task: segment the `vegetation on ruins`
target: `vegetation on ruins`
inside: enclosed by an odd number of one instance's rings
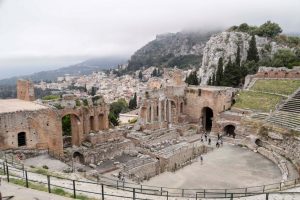
[[[197,73],[198,72],[194,71],[190,73],[188,77],[187,76],[185,82],[190,85],[199,85],[199,81],[197,75]]]
[[[130,98],[129,105],[129,109],[131,109],[132,110],[137,108],[137,97],[136,93],[135,93],[133,98],[131,100]]]
[[[119,114],[122,113],[127,112],[129,110],[128,105],[125,99],[118,99],[117,101],[110,104],[110,111],[108,116],[110,123],[111,123],[115,126],[119,125]]]
[[[71,116],[69,115],[67,115],[63,117],[62,120],[62,127],[63,135],[70,136],[72,132],[71,127]]]

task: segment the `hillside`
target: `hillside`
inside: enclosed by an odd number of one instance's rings
[[[159,66],[165,66],[172,67],[176,66],[180,68],[184,68],[190,66],[194,66],[198,67],[201,65],[203,50],[212,33],[196,32],[180,32],[176,33],[171,33],[159,35],[156,36],[156,39],[150,42],[135,52],[131,57],[128,64],[128,70],[133,71],[137,70],[142,67]]]
[[[116,57],[107,57],[103,58],[98,58],[90,59],[78,64],[65,67],[54,70],[47,71],[43,71],[27,75],[15,77],[0,80],[0,86],[3,85],[15,85],[17,80],[20,79],[29,79],[33,81],[39,81],[43,80],[46,81],[51,81],[56,80],[57,77],[62,76],[66,74],[75,75],[85,75],[90,74],[95,71],[98,71],[111,68],[117,66],[118,64],[122,64],[126,62],[126,58]]]

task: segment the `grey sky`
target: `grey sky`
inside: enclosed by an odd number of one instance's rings
[[[277,22],[281,25],[285,32],[300,32],[300,0],[294,0],[176,0],[0,0],[0,78],[12,75],[26,73],[65,66],[88,58],[114,55],[121,56],[129,56],[136,50],[154,38],[156,34],[167,32],[175,32],[185,29],[212,29],[226,27],[244,22],[257,25],[269,20]]]

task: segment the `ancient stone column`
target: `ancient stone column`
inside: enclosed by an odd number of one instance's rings
[[[168,121],[167,116],[167,100],[164,100],[164,121]]]
[[[162,110],[161,106],[161,102],[162,101],[158,100],[158,121],[161,122],[162,121],[161,118],[161,110],[162,112],[161,108]]]
[[[152,102],[151,104],[151,123],[153,123],[154,119],[154,107]]]
[[[169,102],[169,111],[168,109],[169,115],[169,123],[172,123],[172,107],[171,109],[172,106],[171,101],[167,101]]]

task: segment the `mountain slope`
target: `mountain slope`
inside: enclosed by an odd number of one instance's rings
[[[188,67],[190,65],[199,67],[201,64],[202,55],[205,44],[209,39],[212,33],[193,32],[179,32],[177,33],[169,33],[156,36],[156,39],[150,42],[138,50],[132,55],[130,60],[128,64],[128,70],[133,71],[137,70],[142,67],[159,66],[166,66],[172,67],[176,66],[180,68]]]
[[[99,71],[117,66],[118,64],[122,64],[126,62],[126,58],[120,57],[106,57],[104,58],[96,58],[90,59],[78,64],[65,67],[54,70],[47,71],[43,71],[27,75],[15,77],[0,80],[0,85],[15,85],[17,80],[20,79],[29,79],[33,81],[40,81],[42,80],[47,81],[45,80],[51,81],[56,80],[57,77],[62,76],[66,74],[75,75],[85,75],[90,74],[95,71]]]

